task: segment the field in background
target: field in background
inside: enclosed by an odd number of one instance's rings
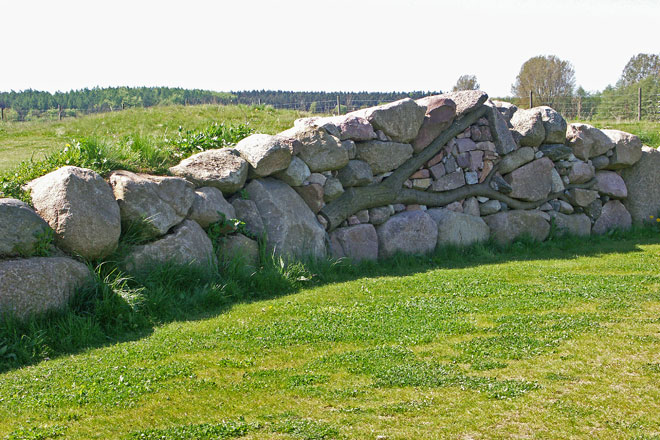
[[[292,126],[294,120],[308,114],[292,110],[274,110],[265,106],[227,106],[219,105],[183,106],[168,106],[130,109],[118,112],[103,113],[76,118],[66,118],[61,121],[40,120],[23,122],[0,122],[0,173],[8,170],[25,160],[41,160],[48,154],[63,148],[72,140],[87,137],[111,140],[118,140],[127,136],[135,136],[152,138],[157,142],[165,142],[165,138],[176,138],[180,125],[185,130],[200,130],[208,126],[210,122],[230,124],[248,124],[257,132],[272,134],[282,131]]]
[[[62,121],[39,120],[23,122],[0,122],[0,173],[10,170],[24,160],[41,160],[47,154],[61,149],[75,138],[92,137],[104,140],[115,141],[128,136],[136,136],[150,139],[157,144],[176,137],[180,126],[185,130],[200,130],[206,127],[212,122],[224,123],[230,125],[247,123],[256,132],[275,134],[292,126],[295,119],[310,114],[294,110],[275,109],[267,106],[226,105],[174,106],[137,108],[116,112],[103,113],[75,118],[66,118]],[[644,121],[640,122],[594,121],[584,121],[599,128],[611,128],[623,130],[640,136],[644,144],[654,147],[660,146],[660,122]]]

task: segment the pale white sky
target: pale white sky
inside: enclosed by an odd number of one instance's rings
[[[475,74],[483,89],[492,96],[508,95],[522,64],[532,56],[553,54],[574,64],[577,84],[588,90],[599,90],[617,81],[627,60],[636,53],[660,53],[660,0],[525,0],[398,1],[382,0],[277,0],[206,1],[96,0],[0,0],[0,91],[32,89],[55,91],[97,86],[176,86],[220,91],[258,89],[346,91],[380,91],[449,90],[461,74]]]

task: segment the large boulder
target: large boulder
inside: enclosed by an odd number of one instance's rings
[[[300,150],[297,156],[304,161],[312,172],[321,172],[331,170],[335,170],[345,167],[349,160],[348,151],[341,146],[340,140],[336,137],[330,134],[325,130],[312,126],[306,126],[304,127],[294,127],[281,133],[282,136],[290,137],[300,142]]]
[[[546,239],[550,231],[550,225],[546,219],[544,213],[537,211],[512,210],[482,217],[491,230],[491,237],[497,242],[502,244],[511,242],[521,237],[526,236],[538,241],[542,241]]]
[[[487,101],[488,96],[485,92],[478,90],[467,90],[463,91],[459,91],[441,94],[436,97],[450,99],[456,104],[456,118],[459,118],[477,109]],[[424,99],[429,100],[435,97],[431,96],[417,101],[423,104],[425,103]]]
[[[639,137],[632,134],[617,130],[605,129],[601,130],[614,144],[613,154],[610,158],[610,162],[606,168],[614,170],[630,167],[642,158],[642,143]]]
[[[164,235],[174,226],[182,222],[187,216],[195,198],[194,186],[186,180],[178,177],[167,177],[133,173],[128,171],[119,170],[111,173],[109,179],[114,195],[118,202],[122,221],[130,223],[144,223],[144,232],[151,237],[156,237]]]
[[[452,124],[456,114],[456,105],[453,100],[440,95],[436,95],[416,100],[417,103],[426,107],[426,111],[424,120],[417,136],[412,143],[413,149],[417,153],[423,150],[445,130]]]
[[[214,187],[222,191],[225,195],[229,195],[241,189],[245,183],[248,173],[248,164],[235,149],[227,148],[204,151],[189,157],[177,165],[169,169],[173,175],[183,177],[199,187],[208,186]]]
[[[254,180],[247,185],[246,189],[250,199],[255,202],[264,225],[266,236],[266,241],[269,252],[285,257],[292,258],[317,257],[322,259],[326,254],[325,238],[326,233],[314,214],[300,196],[289,186],[278,180],[270,178]]]
[[[231,202],[235,212],[235,217],[245,223],[246,228],[253,236],[261,237],[265,232],[265,228],[258,209],[255,202],[252,200],[237,198]]]
[[[604,133],[600,130],[588,124],[574,123],[568,125],[566,133],[566,144],[571,147],[575,156],[586,161],[592,157],[602,155],[614,147],[614,142]]]
[[[423,122],[426,109],[424,106],[419,105],[413,100],[409,98],[406,98],[387,104],[358,111],[356,116],[362,116],[366,118],[376,130],[381,130],[395,142],[409,143],[414,140],[418,133]]]
[[[536,148],[542,144],[546,137],[542,116],[541,112],[536,108],[530,109],[521,109],[517,110],[511,119],[512,128],[520,135],[520,146],[528,146]]]
[[[209,267],[217,264],[217,259],[214,253],[212,242],[199,224],[191,220],[185,220],[179,225],[172,229],[172,233],[165,236],[156,241],[143,245],[137,246],[126,256],[125,263],[126,269],[130,272],[141,272],[153,268],[153,264],[165,264],[172,263],[180,265],[192,265],[204,267]]]
[[[384,223],[377,227],[377,231],[379,244],[379,256],[384,257],[388,257],[393,255],[398,252],[409,254],[423,254],[431,252],[435,249],[437,242],[438,228],[436,222],[424,211],[419,210],[415,211],[405,211],[391,217]]]
[[[550,144],[561,144],[565,143],[567,124],[563,117],[556,111],[550,107],[546,106],[542,106],[536,108],[541,115],[542,122],[544,127],[545,135],[543,143]]]
[[[660,212],[660,166],[660,151],[654,149],[649,147],[642,147],[642,158],[631,167],[621,170],[621,175],[627,187],[628,195],[624,202],[625,206],[628,210],[634,222],[638,224],[644,222],[648,222],[651,216],[657,217]]]
[[[357,144],[357,153],[356,158],[365,162],[371,167],[373,174],[379,174],[394,170],[407,161],[413,155],[413,149],[411,145],[402,143],[377,141],[363,142]]]
[[[348,187],[365,186],[371,183],[373,179],[373,174],[371,169],[366,162],[359,160],[350,160],[347,166],[338,171],[337,177],[344,188]]]
[[[274,174],[274,176],[293,187],[302,185],[307,178],[311,175],[311,171],[305,162],[294,155],[287,169]]]
[[[32,255],[40,244],[39,241],[47,238],[50,231],[49,225],[28,205],[20,200],[8,198],[0,198],[0,258],[19,256],[28,256]]]
[[[534,160],[535,156],[534,149],[530,147],[521,147],[501,159],[498,170],[501,174],[505,174],[509,173],[518,168]]]
[[[0,316],[10,315],[21,319],[33,315],[63,308],[77,288],[81,287],[91,280],[89,269],[85,264],[66,257],[33,257],[35,258],[8,260],[0,261]]]
[[[611,229],[617,228],[620,229],[629,229],[632,223],[632,219],[630,214],[619,200],[611,200],[604,204],[600,215],[594,224],[592,230],[594,234],[602,234]]]
[[[505,180],[509,183],[513,190],[510,194],[511,197],[528,201],[537,201],[546,198],[551,192],[553,183],[552,172],[554,165],[550,159],[544,157],[533,161],[517,169],[505,176]]]
[[[466,246],[474,243],[487,241],[490,235],[490,229],[484,221],[480,217],[463,213],[459,213],[443,208],[434,208],[426,211],[429,216],[435,221],[438,227],[438,237],[437,246],[451,245]],[[479,209],[477,201],[477,210]]]
[[[578,236],[586,236],[590,235],[592,226],[590,218],[584,214],[578,214],[568,215],[558,212],[551,212],[550,214],[557,229],[558,236],[568,234]]]
[[[608,196],[615,199],[623,199],[627,197],[628,193],[626,185],[621,176],[612,171],[598,171],[595,176],[596,178],[596,183],[593,189],[604,195]]]
[[[70,166],[65,166],[29,183],[28,187],[31,191],[33,205],[40,216],[45,219],[55,232],[55,243],[64,250],[91,259],[98,259],[107,256],[116,249],[121,231],[120,210],[112,190],[102,177],[92,170]]]
[[[225,200],[221,191],[213,187],[204,187],[195,191],[194,200],[190,211],[189,218],[197,222],[202,228],[206,228],[213,223],[220,221],[224,217],[226,219],[233,219],[236,215],[234,207],[230,203]]]
[[[360,224],[358,225],[345,227],[336,229],[330,233],[330,248],[333,258],[340,258],[345,257],[356,261],[365,260],[376,260],[378,257],[378,236],[375,227],[371,224]]]
[[[254,134],[239,141],[235,148],[238,153],[250,164],[250,175],[256,177],[265,177],[280,171],[286,170],[290,163],[292,155],[291,153],[289,139],[279,136],[275,136],[264,134]]]

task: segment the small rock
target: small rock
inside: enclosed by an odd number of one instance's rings
[[[501,207],[501,203],[497,200],[488,200],[480,205],[479,208],[481,216],[485,216],[489,215],[494,214],[500,211]]]
[[[602,234],[611,229],[617,228],[620,229],[629,229],[632,224],[632,220],[631,216],[622,203],[617,200],[611,200],[604,205],[600,216],[593,226],[592,230],[594,234]]]
[[[238,142],[235,148],[238,153],[250,164],[250,175],[257,177],[265,177],[280,171],[286,170],[291,161],[292,155],[289,146],[288,139],[279,136],[275,136],[264,134],[254,134],[245,138]]]
[[[426,213],[436,222],[438,231],[437,246],[451,245],[460,246],[467,246],[479,242],[483,242],[488,240],[490,233],[490,229],[480,217],[461,213],[457,213],[447,209],[429,209]]]
[[[0,258],[32,255],[39,243],[40,239],[47,237],[51,229],[47,223],[28,205],[20,200],[8,198],[0,198]]]
[[[309,167],[300,158],[293,156],[287,169],[274,174],[275,177],[283,181],[293,187],[302,185],[311,174]]]
[[[248,173],[248,164],[235,149],[227,148],[208,150],[191,156],[175,166],[170,168],[170,172],[176,176],[182,177],[199,187],[209,186],[214,187],[222,191],[224,195],[229,195],[241,189],[245,183]]]
[[[306,185],[293,188],[304,201],[314,214],[318,214],[321,209],[325,206],[324,199],[324,189],[321,185],[315,184]]]
[[[577,206],[586,207],[591,203],[598,197],[598,193],[595,191],[584,189],[577,188],[573,188],[567,191],[567,197],[572,205]]]
[[[556,161],[569,159],[569,158],[572,153],[572,149],[562,143],[563,144],[544,144],[539,147],[539,149],[543,154],[545,156],[556,162]]]
[[[535,156],[534,149],[530,147],[522,147],[517,150],[503,157],[500,163],[499,169],[498,169],[501,174],[507,174],[520,167],[534,160]]]
[[[224,237],[220,239],[219,254],[221,259],[225,261],[235,261],[239,264],[245,265],[254,268],[258,267],[260,262],[259,246],[257,241],[249,238],[242,234],[236,234]]]
[[[600,130],[590,125],[586,124],[575,123],[568,125],[566,136],[566,144],[572,148],[574,155],[583,160],[588,160],[589,158],[605,154],[614,147],[614,142],[604,133]]]
[[[369,164],[374,174],[378,174],[390,171],[399,167],[409,159],[413,153],[412,145],[393,142],[369,141],[371,142],[362,142],[357,144],[357,158]]]
[[[442,176],[432,183],[431,190],[435,192],[439,192],[451,190],[466,185],[465,176],[463,171],[459,169],[459,170],[449,174]]]
[[[383,223],[396,212],[393,205],[388,205],[388,206],[373,208],[369,209],[369,218],[371,223],[375,225],[379,225]]]
[[[479,203],[476,197],[471,197],[463,201],[463,213],[474,216],[479,217],[480,215],[480,208]]]
[[[596,178],[596,183],[593,189],[606,196],[616,199],[625,199],[628,195],[627,188],[623,179],[619,175],[612,171],[598,171],[595,176]]]
[[[611,156],[609,160],[608,168],[613,170],[618,169],[627,168],[633,165],[642,158],[642,143],[639,137],[619,130],[601,130],[614,144],[613,154]]]
[[[328,178],[323,188],[324,192],[324,200],[327,204],[336,199],[344,193],[344,189],[339,179],[335,178]]]
[[[473,185],[478,183],[479,181],[479,174],[475,171],[467,171],[469,172],[465,172],[465,182],[469,185]]]
[[[330,234],[331,253],[334,258],[341,258],[346,257],[356,261],[367,260],[376,260],[378,257],[378,236],[375,227],[370,224],[360,224],[358,225],[335,229]]]
[[[373,174],[370,167],[366,162],[359,160],[350,160],[347,166],[338,171],[337,177],[343,186],[344,187],[348,187],[365,186],[371,183],[373,179]]]
[[[190,219],[196,221],[202,228],[206,228],[213,223],[220,221],[223,216],[227,219],[231,219],[236,218],[236,213],[234,207],[225,200],[221,191],[213,187],[204,187],[195,191],[195,195],[189,216]]]
[[[424,211],[408,211],[402,212],[391,217],[383,224],[377,227],[377,231],[379,246],[379,255],[382,257],[388,257],[393,255],[398,252],[409,254],[423,254],[431,252],[435,249],[437,241],[438,229],[436,222]]]
[[[542,144],[546,136],[541,112],[536,108],[526,110],[524,109],[519,109],[513,116],[510,121],[515,131],[520,135],[520,146],[538,147]]]
[[[407,143],[413,141],[417,136],[423,123],[426,111],[426,107],[418,105],[413,99],[405,98],[398,101],[356,112],[360,116],[364,116],[376,130],[381,130],[393,140],[397,142]]]
[[[583,162],[579,161],[574,163],[570,170],[568,177],[570,183],[579,184],[588,182],[594,178],[595,172],[594,167],[590,164]]]
[[[305,183],[310,184],[315,183],[313,184],[318,184],[322,186],[326,184],[327,177],[322,174],[318,173],[311,173],[311,175],[306,179]]]
[[[265,228],[257,207],[254,201],[237,198],[231,202],[234,209],[236,218],[244,222],[248,231],[255,236],[260,237],[265,233]]]

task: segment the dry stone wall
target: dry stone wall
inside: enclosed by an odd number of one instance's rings
[[[269,253],[289,259],[334,257],[358,260],[387,257],[399,253],[425,254],[442,245],[466,245],[490,239],[504,244],[523,236],[546,240],[553,222],[561,233],[580,235],[597,234],[643,222],[660,211],[660,152],[647,147],[634,135],[614,130],[600,130],[586,124],[567,124],[560,114],[547,106],[525,110],[489,99],[482,91],[466,91],[399,101],[339,116],[297,119],[293,127],[277,135],[254,134],[238,143],[236,147],[200,152],[170,169],[171,176],[152,176],[117,170],[104,179],[91,170],[67,166],[31,182],[33,206],[11,199],[0,199],[0,312],[22,316],[62,305],[75,288],[85,283],[90,274],[80,260],[100,261],[116,250],[121,230],[139,222],[146,242],[132,248],[122,263],[127,271],[149,270],[153,265],[172,261],[181,264],[216,265],[219,259],[242,258],[246,266],[259,267],[259,253],[255,237],[263,237]],[[217,254],[206,230],[224,217],[243,220],[247,236],[229,228]],[[29,257],[38,250],[40,237],[54,233],[57,257]]]

